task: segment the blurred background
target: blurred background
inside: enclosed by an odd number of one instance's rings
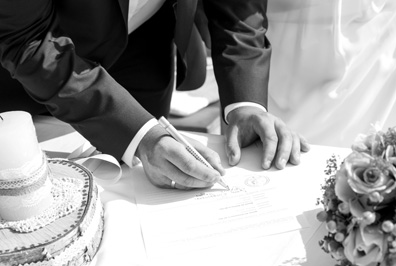
[[[330,1],[310,0],[268,0],[268,15],[269,24],[268,36],[273,50],[271,61],[269,111],[281,118],[287,125],[307,138],[311,144],[349,147],[358,134],[367,133],[375,127],[385,129],[396,125],[396,0],[334,0]],[[171,114],[172,123],[181,129],[217,134],[221,133],[221,123],[216,82],[214,78],[212,65],[208,56],[208,74],[206,83],[200,89],[190,92],[176,92],[172,101]]]

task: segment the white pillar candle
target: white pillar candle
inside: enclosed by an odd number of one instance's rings
[[[18,168],[30,161],[38,154],[40,153],[40,148],[37,139],[35,128],[30,114],[22,111],[12,111],[8,112],[0,113],[0,170]]]
[[[39,146],[34,125],[30,114],[22,111],[13,111],[9,112],[0,113],[0,219],[8,221],[18,221],[27,219],[41,214],[50,207],[53,202],[53,198],[51,192],[52,184],[49,176],[47,160]]]

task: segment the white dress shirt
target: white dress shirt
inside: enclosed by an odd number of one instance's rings
[[[150,18],[151,16],[157,12],[165,1],[166,0],[129,0],[128,23],[128,33],[132,32]],[[133,158],[137,148],[140,142],[145,135],[150,129],[156,125],[158,125],[158,121],[155,119],[151,119],[139,130],[127,148],[122,158],[122,159],[128,166],[133,167]],[[224,111],[225,121],[228,123],[227,117],[230,112],[235,109],[244,106],[254,106],[259,108],[266,112],[266,108],[261,105],[255,103],[249,102],[239,102],[227,106]]]

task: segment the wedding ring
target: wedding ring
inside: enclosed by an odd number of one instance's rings
[[[171,183],[171,187],[174,188],[175,188],[176,182],[172,180]]]

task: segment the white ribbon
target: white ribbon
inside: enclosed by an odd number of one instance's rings
[[[88,142],[84,142],[82,145],[66,156],[66,158],[79,164],[87,168],[92,172],[95,179],[99,185],[110,185],[114,184],[121,178],[122,174],[122,169],[119,163],[113,156],[106,154],[101,153],[94,147]],[[57,157],[63,153],[54,152],[50,151],[46,151],[47,155],[52,158]]]

